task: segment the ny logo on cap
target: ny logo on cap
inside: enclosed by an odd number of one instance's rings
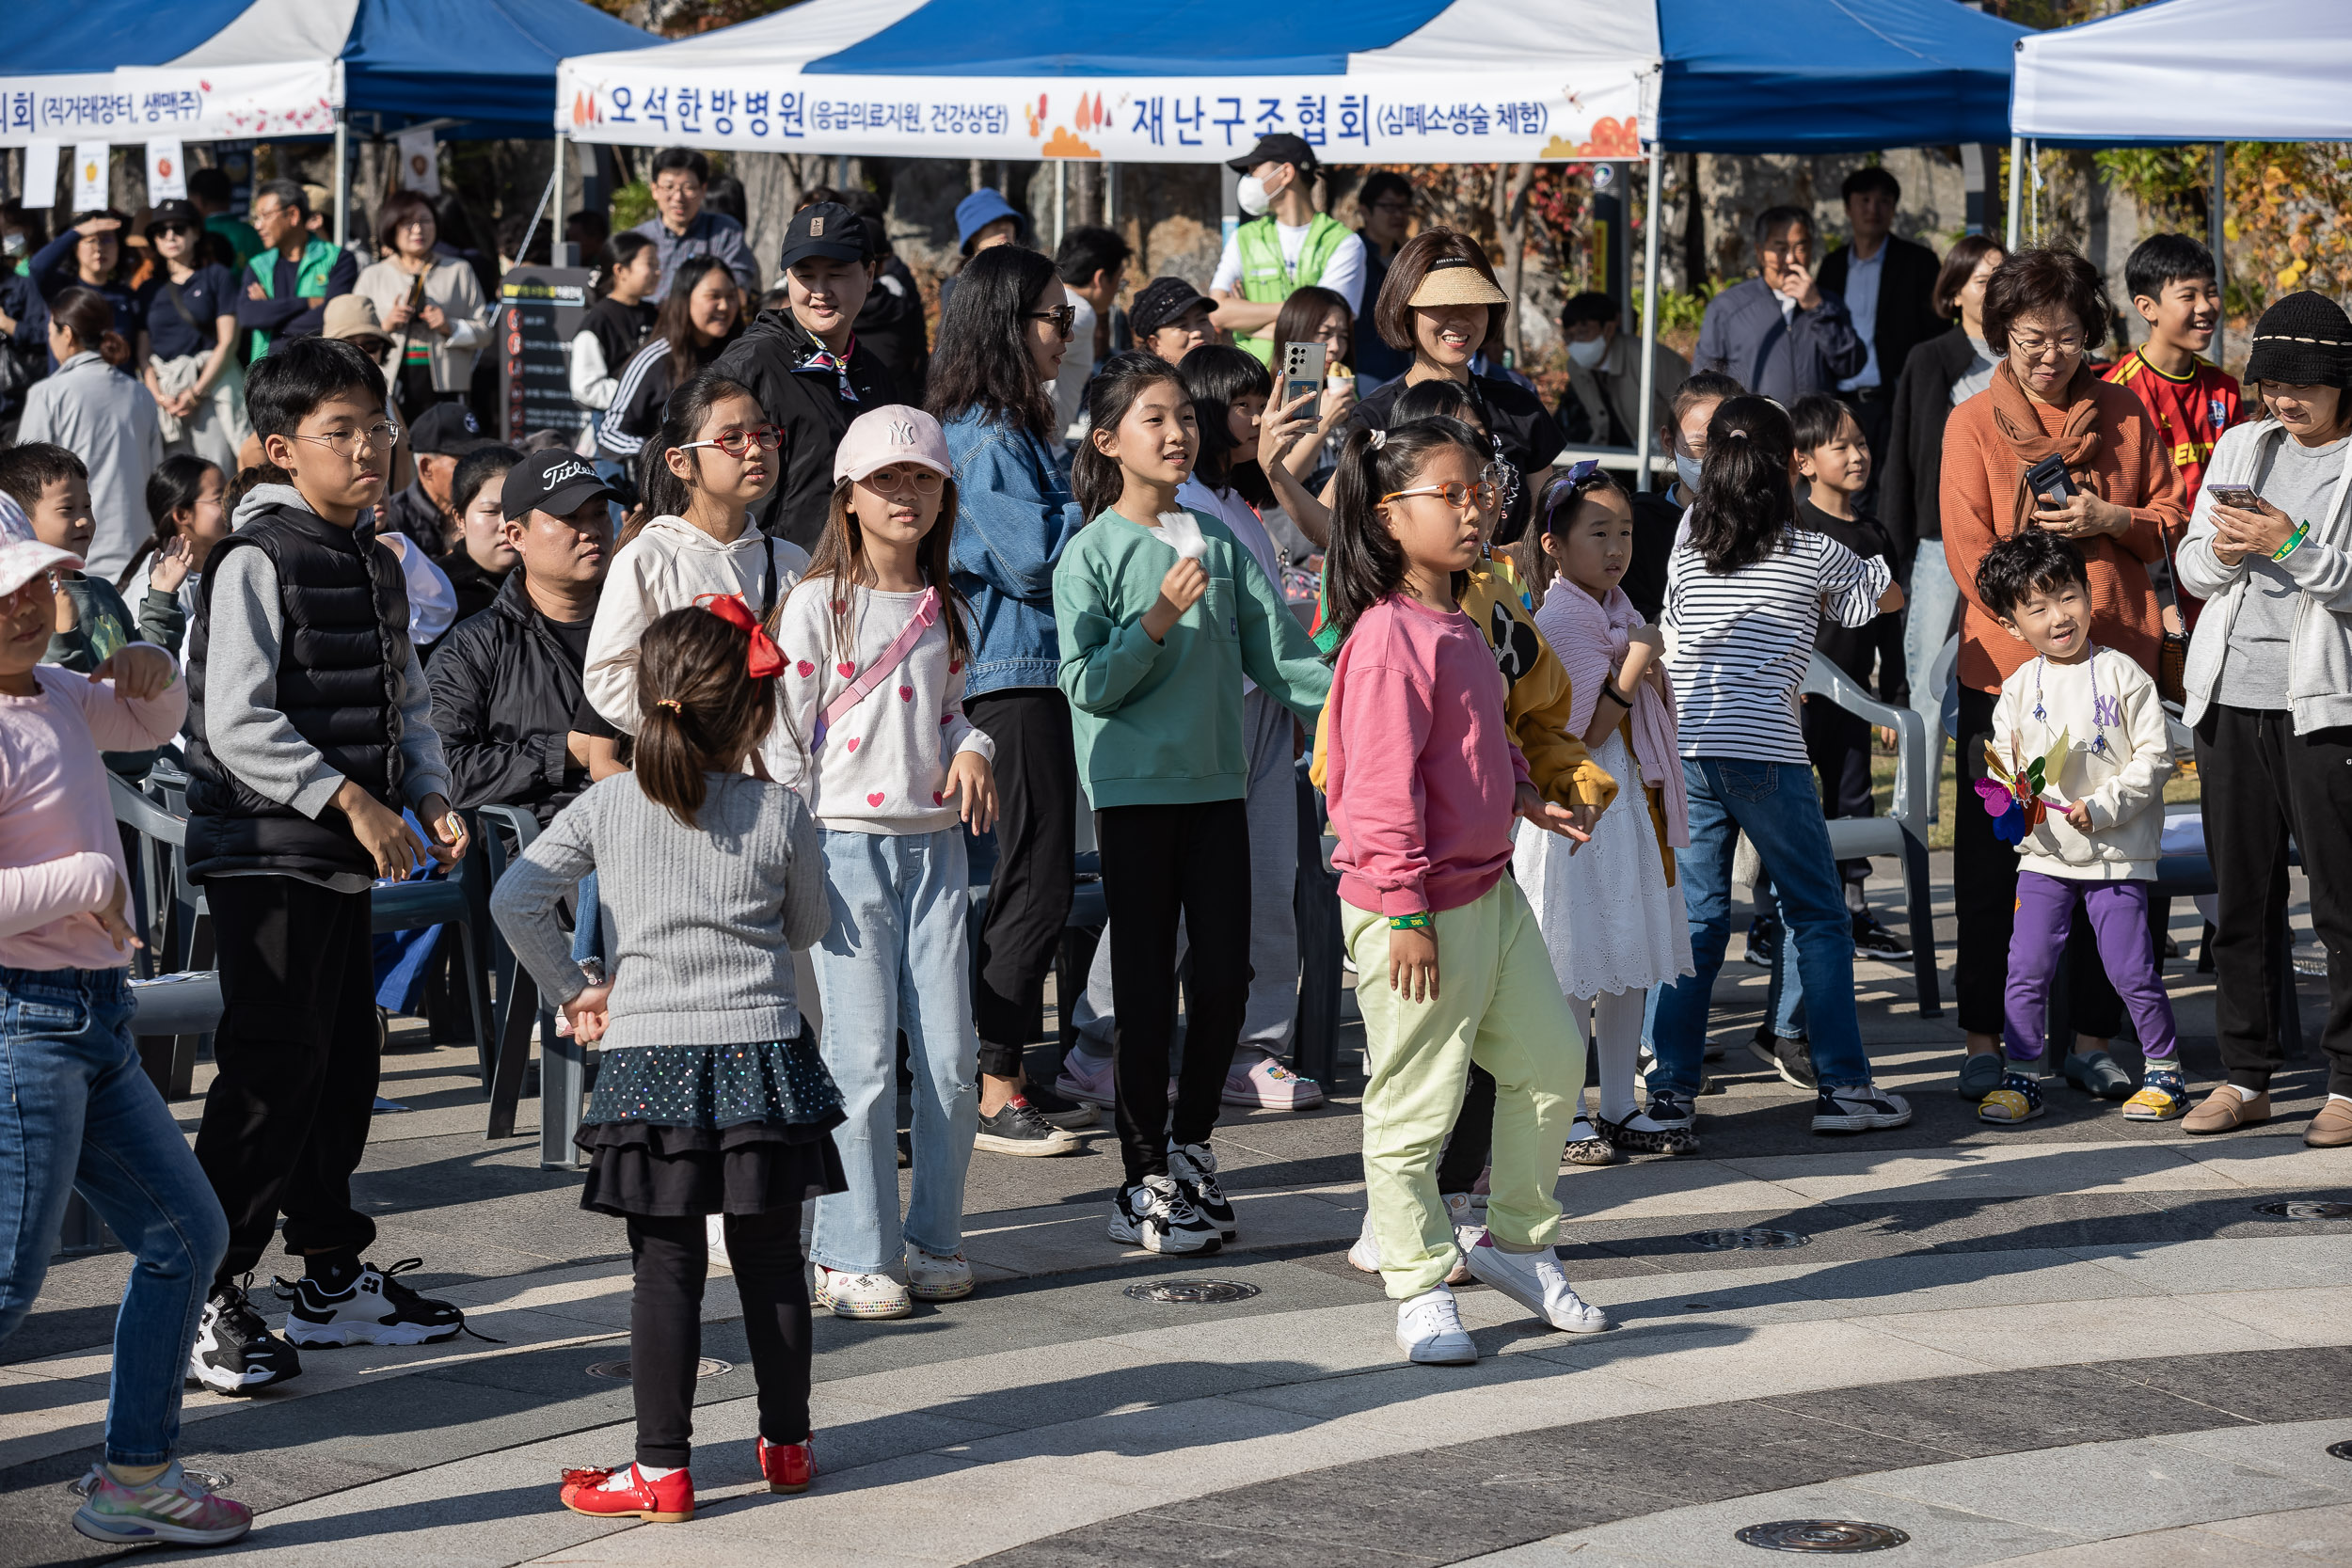
[[[888,422],[888,433],[893,445],[911,447],[915,444],[917,436],[916,427],[909,420],[895,420]]]
[[[474,415],[469,411],[465,411],[462,415],[463,424],[469,435],[479,435],[480,427]]]

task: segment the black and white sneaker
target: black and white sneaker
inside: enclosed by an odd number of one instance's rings
[[[1215,1227],[1222,1241],[1233,1241],[1236,1235],[1236,1217],[1217,1180],[1217,1164],[1215,1154],[1206,1144],[1170,1147],[1168,1156],[1170,1177],[1202,1218]]]
[[[1677,1148],[1677,1152],[1696,1152],[1695,1108],[1692,1101],[1670,1090],[1653,1090],[1649,1094],[1645,1113],[1652,1125],[1665,1134],[1679,1134],[1689,1142]]]
[[[1774,967],[1781,930],[1780,922],[1758,915],[1752,919],[1747,935],[1744,957],[1746,962],[1756,967],[1769,971]]]
[[[1025,1084],[1020,1094],[1042,1120],[1057,1128],[1073,1130],[1095,1126],[1100,1118],[1094,1105],[1067,1098],[1041,1082],[1033,1080]]]
[[[300,1374],[299,1354],[292,1344],[271,1333],[264,1319],[237,1285],[217,1286],[205,1303],[185,1378],[213,1392],[230,1396],[246,1396]]]
[[[1048,1123],[1025,1098],[1014,1097],[993,1115],[979,1116],[974,1148],[984,1151],[1019,1156],[1046,1157],[1076,1153],[1082,1145],[1073,1133]]]
[[[1853,1086],[1820,1086],[1811,1124],[1813,1132],[1850,1132],[1902,1127],[1910,1121],[1913,1113],[1905,1098],[1869,1084]]]
[[[284,1337],[294,1345],[330,1347],[361,1344],[413,1345],[445,1341],[465,1329],[464,1313],[452,1304],[422,1297],[394,1276],[423,1267],[421,1259],[408,1259],[384,1269],[363,1262],[339,1290],[313,1275],[294,1283],[278,1279],[280,1298],[289,1303]]]
[[[1171,1177],[1152,1175],[1139,1183],[1122,1187],[1117,1195],[1108,1232],[1110,1239],[1161,1254],[1213,1253],[1222,1246],[1217,1229],[1196,1210]]]
[[[1891,962],[1908,961],[1913,956],[1912,946],[1871,915],[1857,915],[1852,926],[1854,958]]]

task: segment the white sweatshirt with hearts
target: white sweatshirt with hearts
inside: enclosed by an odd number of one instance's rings
[[[787,663],[781,681],[784,715],[798,744],[803,768],[793,783],[824,830],[885,834],[925,834],[954,827],[961,821],[960,801],[945,795],[948,766],[960,752],[970,751],[993,763],[994,744],[964,717],[961,706],[967,673],[963,660],[952,657],[947,617],[956,612],[949,603],[893,672],[830,727],[821,743],[811,749],[820,715],[884,654],[916,612],[921,593],[885,593],[860,586],[844,592],[836,579],[811,578],[796,586],[786,602],[778,641]],[[836,603],[847,604],[846,637],[837,620]]]

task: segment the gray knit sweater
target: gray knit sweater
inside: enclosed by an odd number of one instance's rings
[[[491,911],[512,947],[552,1002],[568,1002],[586,988],[556,911],[582,876],[597,871],[599,898],[617,938],[605,1047],[745,1044],[795,1038],[800,1025],[791,951],[820,941],[829,922],[819,835],[803,801],[788,788],[741,774],[706,774],[708,793],[691,830],[640,790],[634,774],[623,772],[594,784],[555,818],[496,886]]]

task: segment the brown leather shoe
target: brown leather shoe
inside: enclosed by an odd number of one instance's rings
[[[2331,1097],[2325,1101],[2307,1128],[2304,1140],[2308,1146],[2315,1148],[2335,1148],[2352,1146],[2352,1104]]]
[[[2224,1085],[2211,1092],[2202,1102],[2182,1119],[2184,1132],[2194,1135],[2226,1132],[2265,1122],[2270,1116],[2270,1099],[2266,1090],[2244,1100],[2235,1088]],[[2352,1134],[2345,1140],[2352,1143]]]

